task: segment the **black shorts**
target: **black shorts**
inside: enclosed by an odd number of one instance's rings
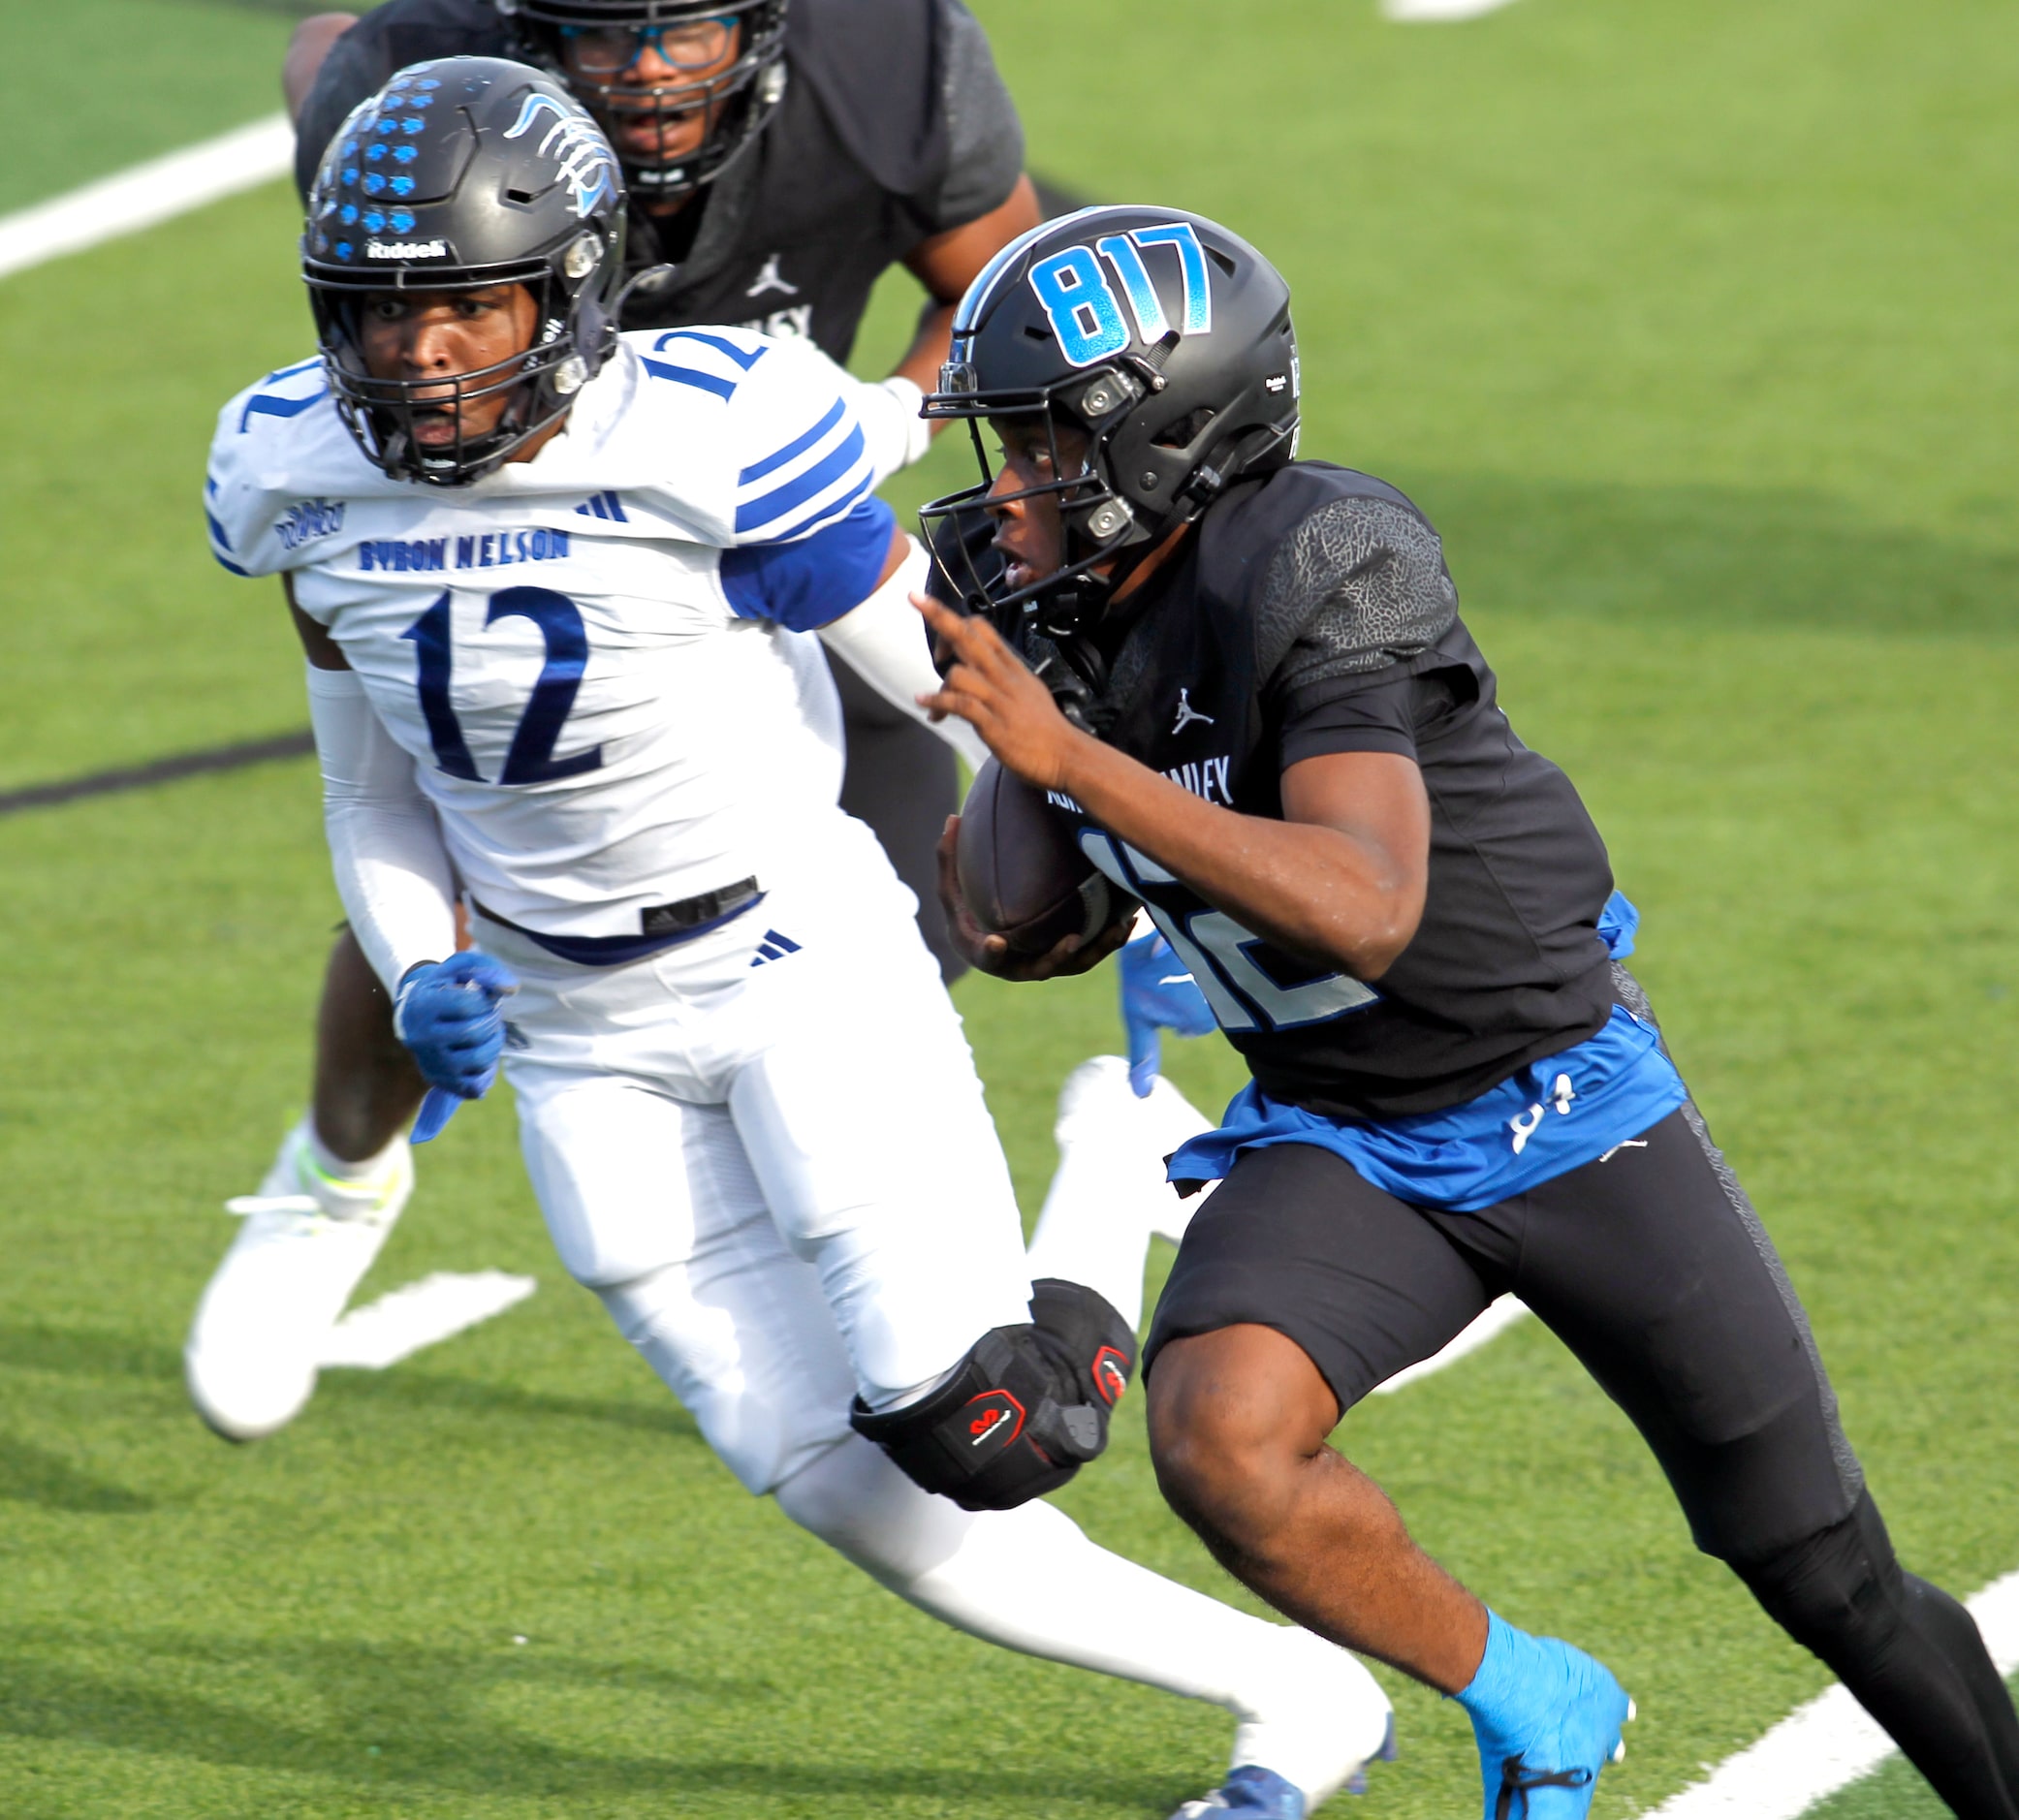
[[[1371,1185],[1337,1153],[1302,1144],[1247,1151],[1193,1219],[1153,1319],[1143,1356],[1146,1375],[1167,1342],[1243,1323],[1275,1328],[1306,1351],[1346,1410],[1388,1376],[1437,1352],[1502,1292],[1516,1293],[1568,1347],[1641,1430],[1674,1488],[1701,1550],[1738,1564],[1760,1559],[1847,1516],[1863,1484],[1803,1311],[1769,1239],[1693,1106],[1686,1106],[1609,1155],[1485,1210],[1457,1214],[1406,1204]]]

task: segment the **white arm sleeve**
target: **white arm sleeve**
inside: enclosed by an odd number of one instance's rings
[[[907,539],[908,552],[902,563],[882,585],[852,611],[820,629],[818,636],[883,698],[942,738],[977,771],[990,753],[971,725],[952,714],[934,724],[915,697],[937,690],[941,681],[931,658],[929,641],[923,620],[907,599],[908,593],[924,591],[931,559],[916,540]]]
[[[923,458],[931,446],[931,425],[919,415],[924,398],[920,388],[908,379],[894,375],[880,382],[861,384],[851,399],[866,438],[878,485],[893,473]]]
[[[312,723],[322,770],[326,828],[335,880],[352,930],[389,993],[416,962],[443,959],[457,950],[454,877],[432,805],[416,785],[413,760],[386,732],[355,673],[307,667],[306,675]]]

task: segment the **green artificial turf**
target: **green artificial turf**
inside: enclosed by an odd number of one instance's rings
[[[1094,36],[1060,0],[981,6],[1030,128],[1032,163],[1089,195],[1163,200],[1221,216],[1274,254],[1298,287],[1309,453],[1372,468],[1409,488],[1435,519],[1517,727],[1579,780],[1646,921],[1637,961],[1708,1115],[1782,1243],[1904,1557],[1962,1594],[2019,1564],[2007,1386],[2019,1280],[2011,1070],[2019,1010],[2015,462],[2013,16],[1981,0],[1885,8],[1860,0],[1530,0],[1467,27],[1389,27],[1369,5],[1114,0]],[[332,906],[308,765],[291,764],[0,822],[0,1812],[9,1815],[1077,1815],[1151,1820],[1207,1784],[1226,1728],[1215,1714],[986,1650],[895,1605],[739,1491],[547,1248],[500,1102],[458,1116],[365,1295],[438,1269],[516,1268],[543,1280],[532,1302],[388,1373],[335,1372],[299,1425],[257,1449],[225,1450],[186,1413],[175,1351],[229,1228],[217,1203],[250,1187],[301,1099],[308,1016]],[[0,668],[0,789],[300,725],[298,663],[271,590],[214,568],[196,518],[205,445],[223,397],[308,345],[283,185],[0,284],[0,356],[16,428],[0,459],[9,661]],[[1614,1663],[1644,1715],[1593,1811],[1647,1810],[1825,1684],[1688,1540],[1645,1453],[1552,1338],[1529,1323],[1445,1375],[1354,1413],[1341,1442],[1391,1490],[1427,1544],[1516,1621],[1571,1636]],[[0,78],[46,129],[0,208],[270,110],[286,8],[76,0],[60,14],[0,16]],[[1051,1101],[1071,1063],[1117,1041],[1107,978],[1031,990],[970,981],[960,992],[1027,1209],[1048,1175]],[[1159,1503],[1129,1405],[1114,1452],[1060,1498],[1102,1541],[1237,1597]],[[1399,1689],[1403,1750],[1363,1811],[1432,1820],[1475,1810],[1468,1736],[1455,1710]],[[101,19],[162,42],[162,79],[107,96],[62,47]],[[1899,1764],[1826,1807],[1833,1817],[1935,1811]],[[1205,1106],[1241,1078],[1212,1040],[1175,1049],[1171,1072]],[[914,307],[897,279],[865,329],[864,366],[894,357]],[[890,488],[905,504],[967,478],[960,447]]]
[[[63,0],[59,6],[17,0],[0,17],[0,114],[32,130],[15,132],[0,171],[0,211],[16,209],[280,110],[279,63],[295,16],[320,8],[288,0]]]

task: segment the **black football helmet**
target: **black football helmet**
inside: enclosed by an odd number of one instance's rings
[[[623,263],[625,195],[615,157],[594,121],[574,98],[543,72],[503,59],[460,57],[411,66],[353,111],[329,146],[309,197],[301,254],[328,378],[343,420],[369,459],[391,476],[445,486],[463,485],[490,471],[563,414],[615,347]],[[453,395],[442,392],[443,382],[371,378],[358,337],[364,300],[372,292],[476,290],[506,283],[525,284],[539,308],[539,325],[529,352],[456,379]],[[426,449],[412,435],[416,412],[461,406],[509,388],[514,394],[496,430]]]
[[[680,157],[665,151],[647,159],[621,153],[627,182],[640,200],[681,196],[714,180],[755,141],[785,91],[783,53],[787,0],[495,0],[520,45],[520,54],[558,78],[602,120],[615,142],[623,147],[622,126],[648,117],[663,149],[667,124],[699,109],[708,112],[700,146]],[[625,64],[613,67],[604,80],[584,66],[580,47],[607,38],[710,24],[724,25],[739,34],[734,63],[714,76],[654,88],[619,80]],[[577,55],[570,59],[570,38],[577,41]]]
[[[961,299],[938,389],[924,401],[928,419],[968,421],[983,477],[979,485],[928,503],[920,517],[955,590],[1022,646],[1031,632],[1069,644],[1097,624],[1111,591],[1171,529],[1195,518],[1233,481],[1279,466],[1293,457],[1299,420],[1299,370],[1286,281],[1255,249],[1217,224],[1185,212],[1132,204],[1087,208],[1032,229],[997,254]],[[998,564],[987,562],[975,520],[994,482],[983,424],[1038,419],[1051,442],[1053,480],[1002,500],[1057,493],[1066,536],[1061,567],[1017,590],[1007,590]],[[1085,458],[1070,466],[1060,454],[1061,427],[1085,439]]]

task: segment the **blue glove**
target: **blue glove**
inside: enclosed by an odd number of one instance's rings
[[[401,979],[394,999],[394,1029],[431,1087],[458,1099],[478,1099],[493,1084],[504,1041],[504,1023],[497,1003],[518,988],[513,975],[498,961],[475,952],[462,952],[444,961],[418,964]],[[439,1130],[447,1115],[432,1093],[424,1107],[424,1122],[430,1125],[422,1141]]]
[[[1137,1097],[1149,1097],[1160,1065],[1160,1029],[1167,1028],[1182,1036],[1203,1036],[1217,1027],[1211,1009],[1189,973],[1181,966],[1170,945],[1159,932],[1129,941],[1120,952],[1121,1012],[1127,1035],[1130,1083]]]

